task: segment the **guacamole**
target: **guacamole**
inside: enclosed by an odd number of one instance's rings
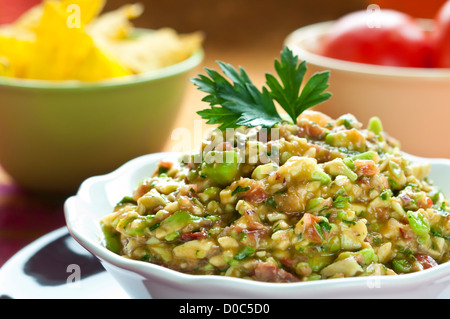
[[[379,275],[397,275],[425,270],[449,260],[450,219],[448,201],[440,190],[428,178],[430,165],[411,161],[400,150],[399,143],[383,131],[379,118],[372,118],[366,128],[350,113],[335,119],[316,111],[304,111],[295,123],[282,121],[269,130],[258,127],[239,127],[231,131],[214,130],[204,142],[198,153],[184,155],[177,161],[161,161],[152,176],[148,176],[101,221],[106,247],[123,257],[155,264],[188,274],[230,276],[265,282],[293,282],[348,277]]]

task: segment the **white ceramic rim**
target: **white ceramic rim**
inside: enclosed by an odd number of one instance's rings
[[[106,175],[92,177],[83,182],[77,194],[67,199],[65,203],[65,216],[69,232],[80,244],[102,261],[133,272],[143,275],[151,273],[153,277],[160,277],[169,282],[182,282],[186,284],[199,284],[214,281],[223,285],[240,285],[250,289],[288,289],[292,291],[299,289],[325,289],[333,287],[366,287],[368,279],[377,281],[384,287],[413,286],[415,287],[428,282],[436,281],[450,275],[450,262],[445,263],[429,269],[414,273],[394,276],[378,276],[320,280],[316,281],[291,283],[270,283],[238,278],[215,275],[193,275],[183,273],[150,263],[127,259],[116,254],[103,247],[99,241],[89,238],[76,228],[77,219],[86,216],[77,216],[77,209],[78,201],[82,201],[84,196],[89,193],[90,188],[112,181],[150,163],[155,163],[161,159],[176,158],[180,154],[174,153],[155,153],[136,158],[126,163],[116,170]],[[425,161],[435,164],[447,165],[450,170],[450,159],[431,159],[411,156],[412,160]]]
[[[327,21],[305,26],[294,31],[286,37],[284,44],[289,47],[292,51],[308,63],[313,64],[325,69],[336,70],[360,74],[389,77],[397,77],[421,80],[425,79],[450,79],[450,68],[421,68],[401,67],[381,66],[347,61],[321,56],[310,51],[298,44],[307,41],[316,41],[321,36],[330,28],[334,21]]]

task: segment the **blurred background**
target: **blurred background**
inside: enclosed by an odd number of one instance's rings
[[[202,73],[203,66],[216,68],[215,61],[220,60],[236,66],[243,66],[257,85],[261,85],[264,80],[264,73],[273,71],[273,59],[277,58],[287,35],[300,27],[319,22],[333,20],[353,11],[366,9],[369,4],[377,4],[382,8],[390,8],[400,10],[420,18],[432,18],[445,0],[429,0],[425,3],[420,0],[348,0],[344,1],[328,0],[285,0],[281,1],[271,0],[167,0],[163,1],[151,0],[140,0],[145,7],[144,13],[134,21],[136,27],[159,29],[163,27],[170,27],[181,33],[188,33],[201,30],[205,36],[205,59],[198,71]],[[194,131],[194,120],[199,118],[195,112],[205,107],[200,101],[203,96],[192,84],[186,92],[185,105],[177,116],[178,120],[175,127],[179,127]],[[39,0],[0,0],[0,24],[11,22],[26,9],[40,2]],[[107,0],[104,12],[110,11],[132,2],[125,0]],[[164,151],[172,150],[178,141],[169,140]],[[193,135],[190,143],[196,143]]]
[[[287,34],[302,26],[317,22],[334,19],[343,15],[348,12],[363,8],[367,5],[365,0],[348,0],[344,1],[328,0],[285,0],[281,1],[271,0],[170,0],[163,1],[153,0],[130,1],[123,0],[108,0],[105,7],[104,11],[111,11],[127,3],[140,2],[146,7],[143,15],[134,21],[137,27],[152,28],[171,27],[181,33],[187,33],[195,31],[203,31],[205,35],[206,65],[210,60],[223,59],[235,56],[235,52],[239,51],[239,62],[253,64],[258,63],[263,60],[272,66],[272,59],[267,57],[277,56]],[[40,2],[39,0],[0,0],[0,24],[12,22],[26,9]]]
[[[104,12],[114,10],[125,4],[137,2],[144,4],[145,8],[143,14],[134,21],[136,27],[157,29],[163,27],[171,27],[180,33],[188,33],[201,30],[205,36],[204,48],[205,52],[205,58],[199,72],[203,66],[215,68],[215,61],[219,60],[244,67],[258,86],[264,79],[264,72],[273,71],[273,59],[279,56],[285,37],[291,32],[299,27],[318,22],[335,19],[349,12],[367,7],[366,0],[348,0],[344,1],[328,0],[285,0],[281,1],[271,0],[168,0],[164,1],[150,0],[133,1],[121,0],[107,0]],[[187,128],[192,131],[194,127],[193,119],[197,119],[196,111],[205,107],[199,102],[203,95],[190,85],[186,94],[185,103],[189,107],[184,107],[178,116],[179,120],[175,127]],[[40,0],[0,0],[0,24],[12,22],[24,11],[40,2]],[[165,150],[171,150],[178,141],[168,141]],[[193,136],[191,143],[196,143]]]
[[[370,2],[363,0],[348,0],[342,1],[330,0],[199,0],[141,0],[145,7],[143,15],[134,21],[137,27],[150,28],[172,27],[181,34],[201,30],[205,36],[205,59],[199,69],[205,67],[215,67],[215,61],[219,60],[244,67],[257,85],[261,84],[264,79],[264,73],[273,71],[273,59],[279,56],[284,40],[289,33],[303,26],[328,20],[333,20],[349,12],[366,8]],[[62,202],[64,198],[47,200],[41,197],[34,197],[18,187],[0,168],[0,266],[19,249],[36,238],[55,228],[63,226]],[[425,5],[422,0],[394,1],[390,0],[371,1],[383,8],[393,8],[408,12],[417,17],[427,18],[432,17],[443,0],[427,0]],[[177,123],[175,127],[182,127],[194,131],[194,120],[199,118],[195,112],[205,107],[200,101],[203,96],[194,86],[188,86],[182,110],[177,116]],[[41,1],[35,0],[0,0],[0,25],[14,21],[22,12]],[[109,11],[131,2],[125,0],[108,0],[104,11]],[[178,141],[170,140],[163,151],[171,150]]]

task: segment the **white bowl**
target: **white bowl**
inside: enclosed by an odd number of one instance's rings
[[[329,30],[334,21],[328,21],[307,26],[294,31],[285,39],[285,43],[299,58],[307,62],[308,72],[307,76],[311,76],[314,72],[330,71],[330,86],[328,90],[334,95],[327,101],[315,108],[335,118],[345,113],[351,113],[364,124],[375,114],[381,118],[386,132],[400,141],[405,152],[421,156],[450,158],[450,143],[443,143],[441,139],[450,136],[450,126],[448,122],[450,115],[450,69],[436,69],[380,66],[346,61],[325,57],[316,53],[320,47],[322,38]],[[430,24],[429,20],[420,20],[426,30]]]
[[[361,277],[294,283],[266,283],[231,277],[204,275],[189,275],[146,262],[127,259],[109,251],[102,244],[103,235],[98,221],[105,215],[111,213],[116,203],[125,196],[130,195],[139,181],[152,174],[160,160],[176,157],[180,154],[168,153],[157,153],[136,158],[110,174],[89,178],[81,186],[77,194],[67,199],[65,206],[65,215],[69,232],[78,242],[99,259],[105,268],[118,282],[132,298],[203,298],[207,299],[242,298],[263,298],[270,299],[281,298],[285,299],[292,298],[436,298],[450,283],[450,263],[442,264],[436,267],[416,273],[395,276]],[[413,157],[419,161],[429,160],[432,164],[430,177],[441,187],[444,193],[450,194],[450,159],[426,159]]]

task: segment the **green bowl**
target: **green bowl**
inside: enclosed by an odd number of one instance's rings
[[[199,50],[193,56],[179,63],[154,72],[89,83],[85,82],[66,81],[58,82],[34,80],[15,79],[0,77],[0,166],[20,185],[33,191],[68,194],[76,192],[81,182],[88,177],[110,172],[125,162],[137,156],[160,151],[170,135],[192,70],[202,62],[204,50]]]

